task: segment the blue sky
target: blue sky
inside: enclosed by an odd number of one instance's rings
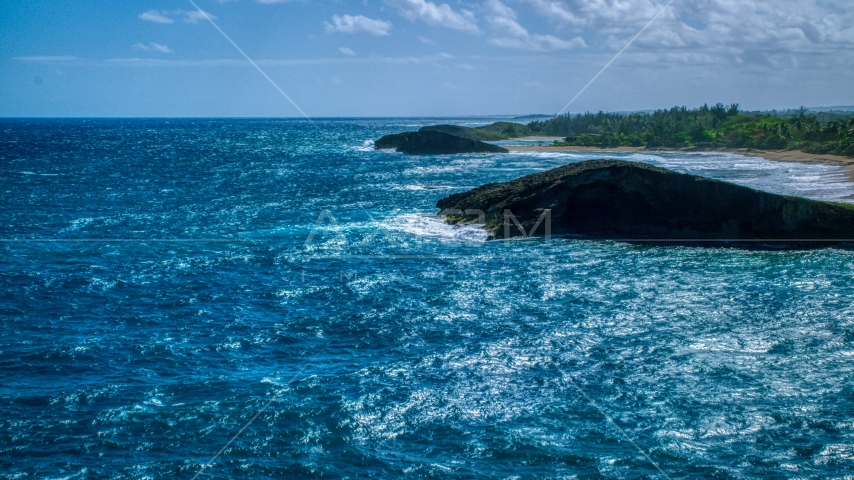
[[[557,111],[667,3],[661,0],[487,0],[483,1],[367,0],[358,2],[297,0],[197,0],[198,5],[310,116],[421,116],[552,113]],[[187,0],[106,2],[5,0],[0,7],[0,116],[296,116],[300,115]],[[676,0],[624,54],[571,106],[570,111],[644,109],[722,101],[756,109],[854,104],[854,12],[848,0]]]

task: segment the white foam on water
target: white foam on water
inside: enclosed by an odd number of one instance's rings
[[[701,152],[697,153],[662,156],[648,163],[682,172],[696,174],[747,186],[765,191],[782,194],[797,195],[815,199],[833,201],[846,201],[854,192],[854,183],[851,182],[842,166],[826,164],[811,164],[792,162],[783,162],[731,153],[713,152]]]
[[[442,190],[449,189],[454,187],[446,185],[406,185],[397,188],[401,189],[413,191],[423,191]]]
[[[354,147],[355,150],[360,151],[371,151],[375,150],[374,141],[375,140],[365,140],[361,146]]]
[[[96,221],[96,218],[90,217],[83,217],[71,221],[69,226],[61,230],[61,232],[65,232],[79,230],[83,228]]]
[[[511,155],[516,156],[520,156],[540,158],[560,158],[571,157],[576,156],[571,153],[573,152],[557,151],[550,152],[548,151],[511,151]]]
[[[465,164],[456,162],[448,165],[441,165],[419,166],[408,169],[403,172],[404,175],[412,175],[414,176],[429,175],[464,172],[477,170],[485,166],[476,162]]]
[[[384,223],[384,227],[393,231],[398,231],[422,237],[453,241],[470,242],[485,242],[489,234],[479,225],[453,225],[445,223],[444,219],[438,215],[420,214],[404,214],[387,219]]]
[[[86,478],[88,469],[84,467],[75,473],[62,477],[43,477],[49,480],[71,480],[77,478]]]

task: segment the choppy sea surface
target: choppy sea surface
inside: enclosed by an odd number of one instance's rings
[[[449,194],[586,159],[624,158],[782,193],[839,201],[854,199],[854,186],[839,167],[776,162],[727,154],[650,154],[582,152],[523,152],[500,155],[409,156],[372,149],[371,139],[447,119],[208,120],[4,120],[0,123],[0,479],[191,479],[206,465],[199,478],[852,478],[854,471],[854,252],[843,250],[780,251],[633,245],[559,238],[489,243],[476,227],[452,228],[434,217],[436,201]],[[479,119],[452,119],[455,123],[476,124]]]

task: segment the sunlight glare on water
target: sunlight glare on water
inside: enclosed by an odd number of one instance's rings
[[[672,478],[843,477],[854,468],[852,409],[854,314],[854,253],[832,248],[799,252],[650,246],[565,239],[488,242],[477,227],[451,227],[436,217],[435,201],[453,193],[582,160],[605,157],[640,161],[776,192],[829,200],[850,200],[854,188],[840,167],[776,162],[730,154],[522,152],[505,155],[409,156],[370,148],[377,137],[441,119],[319,120],[320,134],[299,120],[0,120],[4,209],[0,214],[4,239],[215,239],[219,242],[3,242],[0,263],[0,409],[0,478],[191,478],[270,398],[274,401],[205,474],[210,478],[363,477],[506,478],[510,477],[655,478],[661,474],[574,385],[581,389]]]

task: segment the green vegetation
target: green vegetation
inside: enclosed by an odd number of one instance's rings
[[[533,122],[527,125],[511,122],[496,122],[492,124],[477,128],[480,130],[502,135],[506,138],[516,138],[528,136],[535,134],[535,133],[530,126],[541,122]]]
[[[854,116],[837,113],[810,114],[806,109],[783,112],[741,112],[737,103],[727,106],[720,104],[711,107],[707,105],[694,109],[679,107],[647,113],[590,113],[556,116],[548,120],[531,122],[527,126],[518,124],[515,130],[501,122],[479,129],[502,133],[511,137],[534,135],[565,136],[565,144],[575,146],[593,146],[604,147],[633,146],[655,148],[691,148],[701,150],[725,148],[748,148],[768,150],[799,150],[812,153],[854,156]]]
[[[708,150],[727,148],[747,148],[765,150],[798,150],[810,153],[854,156],[854,113],[837,111],[811,113],[805,109],[767,112],[741,112],[738,104],[724,105],[719,103],[711,107],[707,105],[694,109],[679,107],[647,113],[607,113],[603,112],[556,116],[547,120],[530,122],[526,125],[512,122],[499,122],[476,128],[453,125],[436,125],[424,127],[420,131],[437,131],[476,141],[493,141],[537,135],[565,137],[564,141],[554,141],[553,146],[617,147],[622,146]]]
[[[510,138],[508,135],[487,130],[455,125],[441,124],[422,127],[419,131],[423,132],[428,131],[437,131],[464,138],[476,141],[491,141],[504,140]],[[523,128],[527,128],[526,127],[519,125]]]

